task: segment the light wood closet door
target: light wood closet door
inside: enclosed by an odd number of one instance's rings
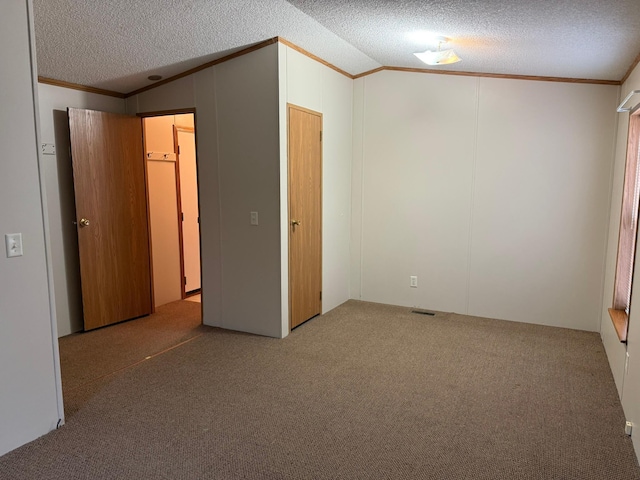
[[[84,321],[84,329],[88,330],[149,314],[151,313],[151,283],[145,171],[143,153],[142,122],[140,118],[88,110],[68,109],[76,207]]]
[[[288,110],[289,131],[288,146],[289,176],[289,269],[290,301],[290,324],[292,329],[321,312],[322,266],[322,118],[320,113],[289,105]]]

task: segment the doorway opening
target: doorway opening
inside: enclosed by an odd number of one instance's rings
[[[58,339],[66,417],[78,411],[100,386],[111,380],[115,374],[194,339],[210,330],[202,321],[199,207],[194,110],[131,116],[94,111],[69,109],[68,117],[74,173],[75,209],[84,311],[84,332],[71,334]],[[144,308],[131,312],[129,297],[144,299]],[[93,324],[87,324],[87,311],[101,314]],[[154,131],[154,122],[166,126],[166,130]],[[130,235],[128,228],[136,228],[137,236]],[[111,243],[94,245],[96,239]],[[99,208],[95,211],[89,209],[94,203]],[[131,273],[140,271],[139,279]],[[104,304],[112,309],[97,308]]]
[[[154,308],[182,299],[201,302],[200,223],[194,113],[178,113],[158,115],[143,116],[144,153],[147,173],[147,188],[150,236],[153,303]]]

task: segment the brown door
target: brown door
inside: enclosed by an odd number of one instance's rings
[[[322,125],[322,114],[290,105],[288,109],[289,132],[289,212],[290,216],[289,237],[290,324],[292,329],[321,312],[322,265],[321,261],[322,217],[322,149],[321,145]]]
[[[151,313],[151,297],[150,264],[145,175],[142,136],[142,124],[140,118],[88,110],[68,109],[77,220],[81,279],[85,331]]]

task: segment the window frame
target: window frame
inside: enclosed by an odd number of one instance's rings
[[[629,115],[629,121],[624,181],[622,196],[620,222],[616,263],[616,271],[612,304],[609,313],[620,342],[626,343],[629,323],[629,315],[633,285],[635,256],[638,231],[638,219],[640,195],[640,110],[637,106]]]

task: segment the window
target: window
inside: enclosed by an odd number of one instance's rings
[[[640,198],[640,166],[639,157],[640,151],[639,147],[640,139],[640,111],[636,111],[630,116],[622,204],[615,280],[614,289],[613,305],[609,312],[619,338],[621,342],[626,342],[627,338],[628,324],[633,278],[633,273],[638,225],[638,210]]]

